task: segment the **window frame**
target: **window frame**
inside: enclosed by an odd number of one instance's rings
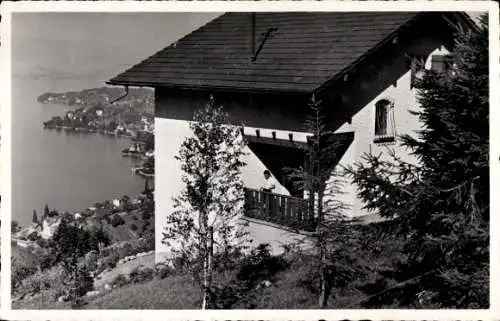
[[[374,134],[374,143],[388,143],[395,142],[395,134],[394,130],[390,133],[390,113],[393,112],[394,105],[394,101],[387,98],[383,98],[378,100],[375,104]]]
[[[431,56],[431,70],[438,73],[444,73],[452,70],[454,64],[453,60],[453,56],[450,54],[435,54]]]

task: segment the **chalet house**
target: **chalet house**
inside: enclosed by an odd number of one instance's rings
[[[309,229],[314,221],[314,214],[307,210],[312,198],[304,191],[294,189],[281,170],[285,167],[308,166],[305,154],[308,132],[304,130],[304,123],[310,112],[308,104],[313,95],[321,103],[339,142],[338,164],[348,165],[361,160],[363,153],[386,153],[389,147],[406,160],[415,161],[400,145],[397,135],[417,132],[421,127],[418,118],[408,111],[418,111],[414,81],[425,67],[443,71],[453,66],[448,57],[453,48],[454,25],[472,28],[473,22],[465,13],[451,12],[288,12],[260,13],[226,13],[110,80],[111,85],[149,87],[155,88],[156,192],[156,213],[157,253],[166,250],[161,243],[164,222],[173,205],[171,198],[179,194],[182,187],[180,165],[174,158],[184,138],[191,134],[188,125],[196,109],[205,105],[211,96],[229,113],[231,122],[241,127],[248,143],[243,179],[246,186],[247,216],[277,224]],[[350,206],[346,214],[352,217],[372,217],[357,197],[356,187],[346,182],[341,199]],[[274,193],[264,195],[256,190],[264,185],[263,169],[269,169],[279,183]]]

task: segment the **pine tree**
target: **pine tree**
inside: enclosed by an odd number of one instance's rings
[[[44,220],[48,217],[50,216],[50,212],[49,208],[47,204],[46,203],[44,209],[43,220]]]
[[[164,233],[163,242],[169,246],[174,256],[182,259],[200,285],[203,291],[202,308],[213,308],[215,300],[212,285],[212,272],[214,255],[234,251],[244,246],[245,234],[238,217],[243,213],[244,198],[243,185],[241,178],[241,167],[245,165],[240,159],[243,154],[244,143],[239,129],[227,124],[227,114],[223,112],[222,107],[216,107],[212,98],[205,108],[195,112],[194,119],[190,126],[194,135],[185,139],[176,158],[180,161],[183,174],[182,178],[185,188],[179,196],[174,199],[174,211],[168,216]]]
[[[355,252],[355,238],[347,218],[344,213],[347,208],[346,204],[339,200],[344,182],[337,167],[339,144],[322,110],[321,102],[313,96],[309,105],[311,113],[305,124],[305,131],[313,134],[308,139],[308,146],[306,153],[308,168],[286,168],[288,178],[300,189],[309,192],[309,214],[314,215],[315,233],[315,248],[317,255],[317,274],[319,278],[319,289],[318,306],[322,308],[326,307],[332,287],[344,285],[353,274],[355,267],[346,268],[345,263],[349,254]]]
[[[399,229],[406,237],[404,249],[406,256],[396,270],[398,279],[406,282],[400,287],[401,303],[416,306],[462,308],[487,307],[489,300],[489,148],[488,36],[487,22],[484,16],[479,30],[458,30],[453,53],[453,68],[443,73],[428,71],[418,86],[418,100],[422,110],[417,114],[424,127],[417,138],[407,135],[401,138],[403,145],[409,148],[419,161],[417,165],[404,162],[393,153],[390,161],[382,160],[379,156],[365,155],[365,161],[348,170],[358,185],[360,197],[366,202],[366,208],[378,210],[382,216],[393,218]],[[397,295],[393,292],[387,295]]]
[[[38,218],[36,210],[34,210],[33,213],[32,221],[36,226],[38,223]]]

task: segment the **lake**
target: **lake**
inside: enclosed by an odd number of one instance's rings
[[[114,138],[97,134],[69,133],[63,131],[47,130],[42,128],[42,122],[49,119],[54,115],[58,115],[70,108],[59,105],[41,104],[36,101],[38,94],[51,90],[56,91],[54,87],[58,83],[41,80],[24,81],[20,79],[14,79],[13,90],[13,109],[12,139],[12,219],[23,225],[29,223],[34,209],[41,214],[45,205],[63,211],[82,210],[98,201],[126,195],[136,196],[144,189],[144,179],[134,174],[130,169],[138,162],[131,158],[122,157],[120,151],[130,144],[130,140],[125,138]]]

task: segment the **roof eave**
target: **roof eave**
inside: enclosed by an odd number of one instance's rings
[[[450,12],[450,14],[456,17],[459,22],[461,22],[465,23],[465,25],[474,30],[479,32],[480,28],[476,22],[467,14],[464,12]],[[454,26],[453,23],[452,26]]]
[[[366,58],[378,49],[393,39],[394,36],[398,34],[404,29],[405,29],[422,16],[424,13],[421,12],[416,15],[391,33],[373,47],[366,52],[357,59],[350,64],[334,75],[329,79],[312,91],[317,94],[325,90],[329,87],[336,81],[354,68]]]
[[[192,86],[167,83],[157,84],[159,83],[125,81],[115,80],[110,80],[105,83],[109,85],[120,86],[131,86],[140,87],[161,88],[183,90],[209,91],[218,92],[234,92],[256,94],[272,94],[301,95],[312,94],[315,88],[307,89],[292,89],[288,90],[284,89],[264,88],[241,87],[219,86],[206,86],[200,85]]]
[[[381,47],[389,41],[396,35],[409,26],[418,19],[425,13],[421,12],[401,26],[372,48],[352,63],[333,76],[328,80],[322,84],[313,91],[314,93],[318,93],[325,90],[332,85],[335,81],[339,79],[355,67],[360,63],[367,57],[376,50]],[[454,15],[463,22],[469,27],[476,30],[479,30],[479,26],[465,13],[461,12],[449,12]]]

